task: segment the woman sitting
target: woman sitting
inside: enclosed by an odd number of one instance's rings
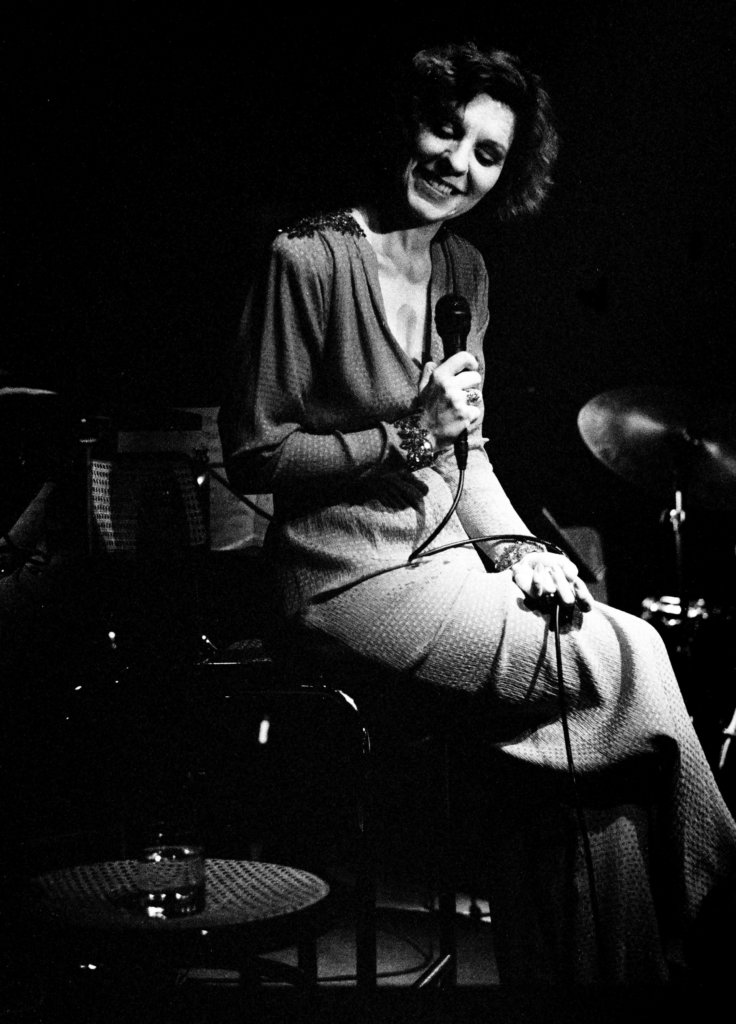
[[[245,307],[239,362],[221,412],[220,426],[229,477],[243,492],[273,492],[275,516],[266,539],[287,621],[433,688],[473,723],[497,815],[491,848],[492,910],[502,982],[666,982],[673,965],[682,964],[684,939],[707,891],[736,868],[736,830],[699,746],[659,635],[643,620],[594,602],[571,561],[532,540],[483,541],[457,546],[428,557],[412,557],[445,520],[459,488],[457,453],[466,434],[469,449],[462,494],[435,545],[499,535],[530,535],[492,471],[482,433],[483,342],[489,319],[487,274],[480,254],[448,225],[480,203],[504,219],[538,210],[547,190],[557,146],[547,98],[538,80],[512,56],[467,45],[446,46],[417,53],[399,98],[399,127],[380,186],[356,197],[353,208],[301,221],[278,235]],[[595,926],[582,840],[572,812],[550,616],[556,602],[563,608],[562,665],[573,752],[592,851],[599,921]],[[433,313],[441,296],[465,298],[470,316],[466,350],[446,355]]]

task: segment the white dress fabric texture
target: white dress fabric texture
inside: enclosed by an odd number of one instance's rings
[[[374,252],[352,217],[342,214],[303,224],[276,237],[266,273],[251,292],[243,319],[238,367],[221,409],[220,427],[229,476],[245,492],[272,491],[276,516],[266,539],[287,616],[347,646],[363,657],[409,675],[447,696],[448,708],[468,722],[489,779],[489,811],[497,825],[489,850],[494,920],[502,982],[665,983],[705,895],[718,881],[736,874],[736,830],[691,725],[660,636],[645,621],[600,604],[564,627],[561,643],[573,754],[586,808],[601,916],[602,964],[593,929],[587,873],[571,801],[557,690],[554,642],[547,616],[528,608],[508,572],[488,574],[473,548],[453,549],[408,567],[405,560],[443,518],[452,500],[458,476],[451,451],[420,472],[409,473],[394,422],[411,410],[422,370],[407,357],[387,327]],[[472,431],[465,491],[456,513],[436,543],[491,534],[529,532],[508,501],[486,457],[481,429]],[[488,321],[486,271],[479,253],[468,243],[443,228],[433,243],[429,313],[440,296],[454,290],[469,299],[473,321],[468,346],[483,367],[483,341]],[[433,323],[427,358],[442,362],[442,346]]]

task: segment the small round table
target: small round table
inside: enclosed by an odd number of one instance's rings
[[[316,937],[326,928],[326,905],[330,890],[328,884],[310,872],[275,864],[238,860],[210,859],[206,861],[206,897],[204,910],[189,916],[169,919],[144,916],[136,902],[136,862],[131,860],[110,861],[55,871],[34,878],[31,911],[59,938],[58,951],[67,963],[102,962],[127,969],[215,967],[239,970],[242,989],[266,975],[313,991],[317,983]],[[298,967],[258,959],[262,954],[294,946],[298,949]]]

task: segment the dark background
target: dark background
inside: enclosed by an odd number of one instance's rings
[[[265,13],[251,5],[239,18],[221,19],[214,8],[188,14],[134,4],[90,20],[58,19],[52,25],[41,6],[25,5],[26,23],[5,39],[7,146],[11,167],[5,282],[9,298],[0,366],[25,383],[51,387],[73,397],[90,413],[128,405],[217,405],[230,342],[260,247],[277,228],[343,194],[361,147],[363,115],[391,63],[430,42],[468,36],[518,52],[541,74],[554,101],[563,141],[555,191],[541,218],[504,226],[478,220],[459,226],[481,248],[491,272],[492,304],[487,395],[489,450],[502,480],[533,530],[550,535],[539,510],[545,505],[563,525],[595,525],[604,539],[612,601],[637,612],[642,597],[673,592],[674,568],[670,530],[658,521],[669,500],[619,479],[592,456],[576,431],[577,412],[594,394],[629,385],[674,385],[733,401],[734,137],[733,27],[729,4],[702,0],[698,4],[626,3],[477,5],[478,15],[428,14],[417,4],[331,8],[332,14]],[[693,592],[717,605],[729,605],[736,535],[734,514],[693,508],[687,524],[688,571]]]
[[[505,226],[474,219],[457,225],[483,252],[492,278],[485,430],[498,474],[532,530],[549,536],[543,506],[564,526],[596,526],[605,545],[610,601],[638,615],[642,598],[676,592],[671,530],[659,518],[672,499],[619,479],[587,450],[576,427],[579,410],[599,393],[633,385],[676,386],[736,405],[733,343],[735,250],[733,24],[725,1],[478,5],[478,15],[426,14],[429,4],[351,5],[323,14],[264,13],[260,4],[227,21],[214,9],[166,9],[132,2],[84,21],[27,2],[24,23],[3,38],[6,175],[3,319],[0,364],[16,383],[52,388],[88,415],[132,408],[218,405],[228,350],[262,246],[294,218],[344,199],[360,156],[373,100],[394,64],[425,44],[467,36],[520,53],[542,76],[554,101],[563,142],[554,191],[541,217]],[[241,855],[252,837],[266,840],[266,860],[323,849],[322,810],[348,813],[324,799],[334,781],[350,796],[339,733],[291,708],[279,741],[254,751],[261,709],[248,707],[248,690],[195,668],[189,680],[180,669],[199,662],[200,610],[218,647],[256,630],[269,611],[259,570],[229,555],[212,558],[201,574],[143,559],[127,564],[61,562],[47,598],[40,589],[24,631],[13,622],[0,644],[0,660],[12,648],[1,719],[7,843],[19,846],[24,872],[37,837],[72,835],[75,845],[64,864],[102,855],[79,829],[118,833],[172,814],[196,821],[210,855]],[[677,674],[711,761],[720,752],[720,729],[733,712],[733,591],[736,514],[691,508],[685,533],[689,591],[724,613],[697,635],[690,661],[680,657]],[[419,826],[430,818],[415,793],[428,794],[425,762],[386,764],[391,802],[382,825],[385,855],[396,871],[412,872],[434,846]],[[467,750],[453,794],[458,832],[458,879],[486,882],[488,838],[484,780]],[[735,789],[732,760],[720,781],[732,808]]]

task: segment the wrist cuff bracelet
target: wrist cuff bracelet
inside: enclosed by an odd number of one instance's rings
[[[435,452],[432,444],[428,437],[428,430],[420,426],[420,416],[417,412],[396,421],[394,425],[399,435],[402,439],[400,447],[406,451],[406,461],[412,471],[430,466],[434,462]]]
[[[505,548],[498,559],[494,559],[494,571],[501,572],[513,566],[524,557],[527,553],[546,551],[545,546],[533,542],[517,542],[510,544]]]

